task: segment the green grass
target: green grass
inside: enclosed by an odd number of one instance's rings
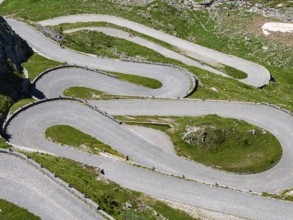
[[[71,146],[76,148],[85,150],[93,153],[106,152],[110,153],[117,156],[123,157],[124,156],[114,150],[109,146],[99,141],[93,137],[70,126],[64,125],[57,125],[52,127],[51,127],[46,130],[45,133],[46,138],[54,142],[56,142],[62,144]]]
[[[64,45],[70,48],[92,54],[114,58],[118,58],[126,56],[130,57],[134,57],[143,58],[151,61],[155,61],[164,60],[163,56],[157,53],[152,50],[142,46],[126,40],[115,37],[110,36],[105,34],[101,32],[82,30],[84,31],[79,31],[64,35],[67,37],[63,40]]]
[[[159,130],[163,132],[166,132],[170,127],[170,125],[166,123],[166,124],[153,123],[147,122],[142,122],[130,121],[126,121],[124,117],[121,118],[123,120],[125,124],[133,125],[137,125],[146,127]],[[119,116],[117,117],[120,118]]]
[[[83,31],[72,34],[66,38],[67,40],[63,42],[65,46],[88,53],[110,57],[118,58],[120,54],[124,53],[128,56],[135,56],[140,55],[147,58],[160,57],[163,59],[162,56],[146,48],[118,38],[111,37],[99,32],[89,32]],[[30,80],[32,80],[40,73],[45,70],[61,64],[61,63],[51,60],[45,58],[35,53],[27,62],[22,65],[29,71]],[[154,89],[159,89],[162,85],[160,81],[146,77],[120,73],[114,72],[109,72],[112,74],[123,80]],[[157,61],[159,59],[153,58]]]
[[[0,114],[6,112],[9,108],[9,107],[12,103],[12,99],[10,97],[3,95],[0,94]]]
[[[53,67],[61,65],[61,63],[53,60],[48,59],[36,53],[34,55],[29,58],[27,62],[23,63],[22,66],[28,70],[29,76],[30,81],[32,81],[42,72]]]
[[[21,107],[34,101],[34,99],[32,98],[28,98],[26,99],[22,99],[15,103],[10,107],[9,114],[11,114],[15,112],[15,111]]]
[[[131,117],[135,119],[131,119],[121,116],[116,118],[120,120],[144,122],[158,122],[162,123],[167,122],[172,124],[171,128],[164,130],[170,137],[175,147],[177,154],[201,163],[215,168],[238,173],[256,173],[261,172],[270,168],[280,160],[282,153],[281,145],[273,135],[262,129],[240,120],[224,118],[214,115],[209,115],[200,117],[173,117],[169,118],[163,117]],[[199,130],[194,130],[187,135],[189,128],[195,128]],[[252,134],[253,129],[257,134]]]
[[[293,7],[293,2],[289,0],[251,0],[249,1],[255,4],[256,3],[261,3],[265,5],[267,5],[271,7],[276,7],[278,4],[283,3],[285,7]]]
[[[195,219],[191,217],[191,216],[184,212],[176,209],[170,209],[170,206],[169,206],[165,203],[158,200],[156,200],[150,197],[147,197],[143,198],[143,201],[150,206],[157,212],[159,213],[163,213],[163,216],[167,218],[169,220],[188,220]]]
[[[198,76],[198,77],[205,87],[200,88],[189,97],[192,98],[226,100],[234,100],[256,102],[268,102],[280,105],[290,110],[293,110],[293,101],[291,96],[287,95],[293,91],[292,84],[290,81],[291,76],[290,73],[292,68],[288,67],[281,70],[280,67],[276,67],[270,72],[279,74],[283,72],[282,77],[286,76],[288,77],[282,79],[282,82],[271,82],[270,85],[262,89],[255,88],[244,84],[236,80],[219,76],[197,68],[188,66],[174,60],[166,58],[162,58],[158,59],[158,56],[152,56],[151,60],[158,62],[163,62],[181,66]],[[253,39],[254,46],[245,44],[241,40],[235,44],[235,48],[237,51],[241,51],[241,56],[245,56],[253,54],[257,54],[256,57],[260,57],[261,62],[272,63],[272,61],[268,60],[268,56],[263,56],[262,46],[268,44],[267,40],[261,38]],[[105,23],[97,22],[92,22],[90,23],[86,23],[66,24],[60,25],[55,29],[59,30],[89,26],[108,26],[118,28],[126,31],[133,32],[125,28]],[[242,72],[231,67],[224,67],[224,71],[229,75],[236,78],[242,79],[247,77],[246,73]],[[172,47],[172,46],[155,39],[142,35],[142,37],[178,52],[178,49]],[[286,57],[290,57],[287,50],[283,50],[284,55],[277,55],[285,57],[278,61],[285,60],[287,64],[291,62]],[[220,50],[224,48],[225,45],[219,45],[220,39],[218,40],[216,49]],[[221,37],[228,41],[227,37],[230,34],[224,34],[226,35]],[[214,86],[219,92],[210,89]],[[238,40],[243,36],[237,36]],[[205,14],[204,18],[209,19]],[[287,94],[285,95],[275,95],[277,94]],[[210,39],[209,43],[214,40]],[[139,32],[136,36],[140,36]],[[224,51],[228,53],[232,51]],[[275,51],[271,53],[278,53]],[[241,50],[245,52],[244,54]]]
[[[151,208],[147,207],[143,201],[139,198],[143,195],[140,193],[127,190],[116,184],[108,180],[106,181],[102,178],[96,168],[75,162],[71,160],[42,154],[32,153],[30,157],[68,183],[82,193],[86,195],[100,206],[101,209],[105,211],[117,220],[132,219],[140,219],[151,220],[156,219],[156,216]],[[176,220],[176,215],[180,216],[178,217],[182,216],[181,211],[177,211],[166,205],[159,203],[157,204],[153,201],[149,203],[154,204],[154,209],[159,211],[161,215],[168,216],[171,212]],[[123,208],[127,202],[131,207],[127,209]],[[191,219],[190,217],[185,219]]]
[[[0,148],[4,149],[8,149],[12,146],[10,145],[6,142],[6,140],[1,137],[0,138]]]
[[[89,100],[101,100],[120,99],[130,99],[137,98],[139,97],[131,96],[120,96],[108,94],[101,91],[83,87],[71,87],[69,88],[64,90],[63,95],[66,96],[79,98]]]
[[[247,74],[239,70],[229,66],[225,66],[223,70],[223,72],[232,77],[236,79],[243,79],[247,78]]]
[[[0,198],[0,219],[3,220],[39,220],[41,219],[37,216],[31,213],[27,210],[16,205],[15,205],[12,203]]]
[[[293,191],[292,187],[291,189],[285,190],[281,193],[282,199],[289,201],[293,201],[293,197],[292,193],[288,194],[288,192],[292,192]]]
[[[159,81],[151,78],[140,76],[133,75],[120,73],[114,72],[109,72],[109,73],[114,75],[118,77],[120,79],[136,84],[146,87],[154,89],[158,89],[158,88],[162,87],[162,83]]]
[[[293,195],[290,195],[286,194],[290,191],[292,192],[293,189],[290,189],[282,191],[280,194],[275,194],[264,192],[260,195],[267,197],[269,197],[281,200],[290,201],[292,202],[293,200]]]
[[[66,0],[54,1],[49,6],[45,0],[34,1],[32,8],[30,0],[24,0],[20,3],[16,0],[11,0],[3,3],[0,7],[0,14],[5,15],[10,14],[14,14],[21,17],[33,20],[40,20],[67,14],[94,13],[109,14],[123,17],[168,33],[213,49],[249,60],[260,64],[266,67],[278,82],[272,82],[262,90],[251,87],[238,82],[236,80],[224,78],[193,67],[188,67],[177,62],[181,66],[186,67],[193,73],[197,75],[205,86],[192,95],[191,98],[217,99],[247,101],[269,102],[283,107],[289,110],[293,110],[293,96],[291,95],[293,91],[292,58],[292,49],[264,36],[244,32],[246,26],[258,16],[244,11],[233,10],[229,10],[230,17],[227,16],[227,11],[223,10],[218,12],[219,17],[200,11],[191,11],[187,9],[179,8],[159,0],[146,6],[125,6],[106,0],[89,0],[85,2],[75,1],[68,4]],[[263,46],[268,46],[268,50],[264,53]],[[219,92],[212,91],[211,87],[215,87]],[[65,8],[61,7],[65,4],[69,6]],[[168,62],[172,63],[176,61],[169,60]],[[238,27],[242,29],[233,30]],[[248,37],[250,41],[245,40]]]
[[[71,87],[64,90],[63,95],[73,97],[75,97],[88,100],[93,99],[103,99],[101,100],[108,99],[114,99],[115,97],[109,94],[105,93],[101,91],[88,88],[80,87]]]

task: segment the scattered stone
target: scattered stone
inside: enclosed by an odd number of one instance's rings
[[[212,90],[216,92],[220,92],[214,87],[211,87],[211,91]]]
[[[113,3],[118,4],[126,5],[137,6],[143,6],[151,3],[155,0],[112,0]]]
[[[47,37],[48,37],[58,42],[62,42],[63,41],[65,37],[60,33],[56,31],[52,28],[48,27],[45,27],[39,24],[37,25],[36,26],[37,30],[41,32],[41,33]]]
[[[268,46],[263,46],[262,48],[265,52],[269,49]]]
[[[126,211],[132,208],[132,207],[131,203],[127,201],[123,206],[122,208],[125,212]]]
[[[255,133],[257,133],[255,129],[251,129],[253,130],[248,130],[248,133],[255,135],[257,134]]]

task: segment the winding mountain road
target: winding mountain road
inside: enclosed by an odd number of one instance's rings
[[[223,116],[233,116],[237,118],[245,119],[252,117],[249,121],[259,125],[279,120],[281,123],[274,123],[272,127],[263,126],[275,134],[278,134],[283,147],[288,142],[288,149],[284,148],[284,154],[281,161],[273,168],[263,173],[252,175],[239,175],[222,172],[185,160],[176,156],[172,156],[146,141],[123,126],[105,117],[98,112],[79,102],[59,100],[47,102],[33,106],[17,115],[9,124],[7,132],[11,136],[10,140],[12,144],[24,146],[49,152],[62,156],[93,166],[103,168],[108,178],[125,187],[145,192],[162,198],[193,205],[233,215],[255,219],[289,219],[293,217],[292,203],[269,199],[232,189],[226,189],[215,187],[210,188],[211,184],[217,182],[222,186],[236,187],[241,190],[247,191],[251,189],[257,192],[268,191],[273,192],[292,187],[292,159],[291,145],[292,141],[292,123],[288,122],[287,125],[281,126],[283,120],[292,119],[284,113],[257,105],[229,103],[200,102],[185,100],[180,101],[174,100],[141,100],[99,101],[92,104],[98,104],[100,108],[114,114],[143,115],[147,114],[170,115],[201,115],[216,112]],[[58,145],[43,138],[45,129],[58,124],[65,124],[73,126],[93,136],[125,154],[129,154],[131,159],[149,167],[155,166],[157,171],[180,176],[184,175],[188,178],[209,183],[208,185],[196,182],[180,179],[130,165],[68,147]],[[268,115],[275,114],[271,120],[263,121],[264,114]],[[282,132],[288,132],[283,135],[290,135],[289,139],[280,137]],[[254,113],[246,114],[254,108]],[[180,108],[188,110],[182,113]],[[222,114],[221,109],[226,109]],[[258,121],[257,117],[262,117]]]
[[[197,116],[209,114],[217,114],[224,117],[236,118],[241,119],[270,131],[277,137],[281,144],[283,149],[283,156],[277,165],[266,171],[258,174],[248,175],[239,175],[216,170],[184,159],[175,155],[171,155],[166,153],[154,145],[117,123],[83,104],[77,102],[67,101],[56,101],[40,104],[32,107],[21,113],[10,122],[7,132],[10,136],[9,141],[16,145],[39,149],[59,155],[60,146],[50,142],[44,139],[43,134],[47,128],[55,125],[62,124],[70,125],[89,134],[125,155],[129,155],[132,160],[150,168],[154,167],[161,172],[179,176],[185,175],[186,178],[210,184],[217,182],[221,185],[243,190],[252,190],[256,192],[276,192],[293,187],[292,186],[293,173],[291,168],[293,165],[293,147],[292,149],[293,138],[292,134],[293,128],[293,118],[286,114],[276,110],[258,105],[241,103],[201,102],[202,101],[176,100],[112,100],[108,101],[89,101],[93,106],[97,106],[101,110],[113,115],[130,115]],[[61,155],[71,158],[74,153],[67,150]]]
[[[99,58],[95,56],[91,56],[80,53],[66,48],[62,48],[57,44],[51,41],[33,28],[26,24],[12,19],[6,19],[15,32],[25,39],[34,50],[48,58],[61,62],[65,62],[69,64],[107,71],[123,73],[154,78],[160,80],[164,85],[164,93],[159,94],[150,93],[149,96],[157,95],[161,97],[172,97],[174,98],[186,96],[195,85],[191,74],[178,68],[170,66],[157,65],[153,64],[153,65],[141,63],[125,62],[115,59]]]
[[[110,36],[120,38],[134,43],[148,48],[168,58],[174,59],[180,61],[185,64],[188,65],[198,67],[198,68],[206,70],[212,73],[228,77],[231,77],[226,74],[212,67],[198,61],[189,58],[159,45],[152,42],[139,37],[134,37],[130,38],[128,33],[124,31],[118,29],[106,27],[84,27],[82,28],[70,29],[63,32],[68,34],[84,30],[101,32]]]
[[[5,199],[27,209],[45,220],[54,220],[66,219],[71,220],[90,219],[94,220],[105,219],[92,209],[50,179],[35,168],[19,158],[4,153],[0,153],[0,197]]]
[[[197,116],[209,114],[217,114],[221,116],[241,119],[270,131],[277,137],[283,147],[283,156],[279,163],[272,168],[262,173],[250,175],[238,175],[217,170],[195,163],[165,152],[158,147],[142,138],[125,127],[115,122],[99,112],[80,102],[72,100],[61,100],[49,101],[34,105],[19,113],[9,122],[6,132],[10,136],[9,141],[16,146],[23,146],[53,153],[90,165],[103,168],[107,177],[123,186],[163,198],[197,206],[237,216],[255,219],[293,219],[292,203],[265,198],[248,192],[249,189],[257,193],[266,192],[276,192],[293,187],[293,174],[292,170],[293,162],[293,118],[286,113],[257,104],[243,103],[166,99],[87,101],[90,105],[95,106],[102,111],[115,115],[134,115]],[[69,68],[54,70],[40,78],[35,84],[35,88],[47,97],[57,97],[69,86],[86,86],[110,93],[128,95],[139,94],[143,96],[152,96],[173,98],[182,97],[187,94],[192,86],[191,75],[182,70],[177,68],[166,66],[125,62],[113,59],[103,59],[79,53],[66,48],[61,48],[24,23],[10,19],[9,23],[16,32],[27,41],[38,52],[52,59],[73,64],[106,70],[152,77],[163,82],[163,88],[156,90],[152,90],[122,82],[116,79],[109,79],[105,76],[88,70]],[[84,21],[106,21],[126,27],[130,27],[134,30],[175,44],[186,50],[194,50],[202,56],[211,56],[217,61],[227,65],[234,60],[234,67],[244,68],[249,75],[247,79],[254,75],[254,82],[260,84],[267,80],[268,72],[262,67],[242,59],[223,54],[197,45],[193,46],[188,42],[123,19],[110,16],[94,15],[80,15],[53,19],[40,23],[44,25],[50,25],[67,22]],[[150,168],[155,167],[157,172],[137,167],[121,162],[50,142],[44,138],[44,133],[47,128],[59,124],[70,125],[91,135],[122,153],[129,155],[131,160]],[[226,189],[219,187],[210,187],[216,182],[231,189]],[[184,175],[187,179],[182,179],[170,175],[180,176]],[[115,88],[119,86],[124,88]]]
[[[105,22],[117,25],[121,27],[125,27],[138,32],[162,41],[163,41],[184,51],[186,55],[194,59],[203,61],[207,63],[219,64],[223,64],[228,66],[233,67],[244,72],[248,75],[245,79],[239,81],[243,82],[243,83],[257,87],[261,87],[269,83],[270,78],[270,74],[268,70],[262,66],[235,56],[229,55],[204,47],[179,38],[165,33],[161,31],[155,30],[146,26],[133,22],[126,19],[114,16],[107,15],[87,14],[82,14],[80,15],[72,15],[57,17],[39,22],[39,24],[46,26],[54,26],[60,24],[66,23],[89,22]],[[180,57],[177,59],[181,59]]]
[[[169,77],[167,72],[150,72],[147,76],[159,80],[163,86],[157,89],[152,89],[137,85],[112,77],[107,76],[101,73],[97,73],[96,71],[88,70],[80,68],[68,67],[70,68],[62,68],[52,71],[47,74],[43,75],[40,79],[36,81],[32,94],[42,93],[40,95],[49,98],[55,98],[62,94],[65,89],[76,86],[94,89],[115,95],[134,96],[141,96],[148,97],[146,96],[165,97],[180,97],[185,96],[188,92],[186,88],[189,88],[191,83],[188,77],[182,77],[182,72],[180,75],[176,73]],[[180,77],[185,79],[181,82]]]

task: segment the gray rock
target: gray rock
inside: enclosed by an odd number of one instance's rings
[[[33,53],[32,49],[28,46],[28,44],[15,33],[6,22],[4,18],[0,16],[0,71],[0,80],[3,75],[7,73],[11,73],[12,71],[16,71],[21,72],[22,70],[21,63],[25,61],[28,57],[32,55]]]

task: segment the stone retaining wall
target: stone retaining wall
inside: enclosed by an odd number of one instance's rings
[[[10,150],[2,149],[0,149],[0,153],[5,153],[19,158],[27,162],[32,166],[52,180],[66,190],[85,203],[90,207],[93,209],[97,210],[100,214],[111,220],[115,219],[105,212],[101,210],[100,211],[99,205],[90,199],[85,195],[81,193],[70,185],[70,184],[57,177],[56,175],[45,168],[43,168],[40,164],[21,153]]]

